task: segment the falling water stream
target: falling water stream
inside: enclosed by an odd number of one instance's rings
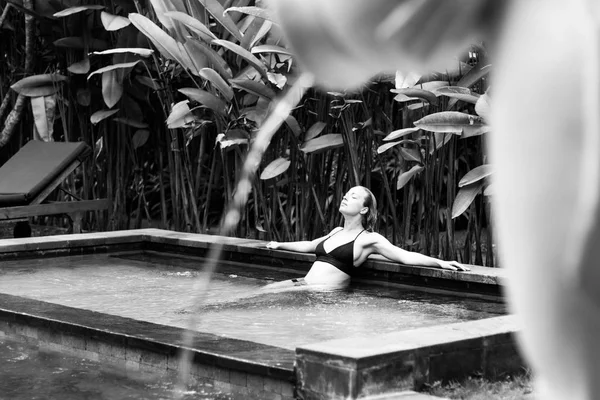
[[[275,106],[259,130],[254,142],[252,142],[237,183],[235,193],[224,214],[219,231],[219,235],[227,236],[235,229],[241,218],[241,211],[245,206],[252,188],[252,183],[261,160],[273,136],[300,101],[307,89],[312,86],[313,78],[309,73],[303,73],[286,93],[279,100],[275,102]],[[180,355],[179,362],[179,374],[177,388],[174,392],[174,399],[180,399],[183,394],[188,380],[191,360],[191,354],[189,350],[200,322],[200,310],[204,302],[209,284],[222,252],[222,243],[216,242],[211,245],[203,270],[207,273],[201,275],[196,282],[193,293],[197,293],[189,321],[189,325],[183,336],[183,350]]]

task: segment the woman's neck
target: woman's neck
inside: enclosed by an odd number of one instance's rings
[[[362,215],[358,215],[355,217],[346,217],[345,216],[343,229],[347,231],[363,230],[364,228],[362,222]]]

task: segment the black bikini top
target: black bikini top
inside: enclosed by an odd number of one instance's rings
[[[316,250],[315,248],[316,261],[326,262],[334,266],[346,274],[351,275],[354,267],[354,243],[358,237],[365,230],[363,229],[355,238],[355,239],[336,248],[327,253],[324,248],[324,242],[333,235],[329,236],[317,245]],[[339,231],[333,234],[339,233]]]

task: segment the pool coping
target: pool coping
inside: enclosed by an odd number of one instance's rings
[[[0,259],[23,252],[66,251],[74,248],[93,247],[100,248],[120,244],[142,243],[168,245],[207,251],[213,243],[221,245],[224,251],[246,255],[282,260],[280,265],[306,270],[315,259],[315,255],[281,250],[265,249],[266,241],[204,234],[194,234],[149,228],[134,230],[90,233],[0,240]],[[470,271],[461,272],[429,267],[413,266],[391,262],[380,256],[376,255],[370,257],[358,271],[357,280],[367,276],[372,280],[379,275],[384,281],[389,273],[397,274],[407,277],[417,278],[426,283],[431,280],[462,282],[466,284],[477,284],[490,287],[503,287],[506,281],[506,274],[503,269],[469,265]],[[291,265],[286,260],[292,261]]]
[[[419,388],[422,384],[447,379],[457,379],[477,370],[485,374],[498,374],[514,372],[523,368],[524,364],[516,345],[515,337],[520,330],[512,315],[473,321],[421,328],[363,339],[359,338],[343,339],[301,346],[285,355],[294,357],[295,369],[288,364],[283,370],[269,363],[256,368],[267,368],[262,372],[284,379],[296,380],[296,396],[306,400],[332,398],[358,398],[396,391]],[[200,234],[193,234],[152,229],[104,232],[19,239],[0,240],[0,260],[27,257],[54,256],[125,250],[159,250],[183,252],[193,255],[205,255],[213,244],[221,245],[229,259],[255,263],[268,262],[300,274],[308,270],[315,255],[265,249],[265,241]],[[371,257],[365,264],[362,274],[357,278],[385,282],[389,281],[426,286],[431,283],[453,286],[457,283],[462,286],[500,294],[506,277],[502,269],[471,266],[470,272],[458,272],[431,268],[402,265],[385,261],[380,257]],[[253,363],[251,357],[240,364],[240,359],[232,360],[228,367],[242,370]],[[162,343],[159,338],[144,338],[150,343]],[[176,347],[178,342],[173,336],[167,345]],[[156,329],[164,329],[163,325],[156,325]],[[182,334],[181,328],[172,328]],[[458,367],[450,369],[448,363]],[[194,351],[204,351],[201,346]]]

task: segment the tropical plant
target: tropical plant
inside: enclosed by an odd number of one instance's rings
[[[225,204],[233,197],[240,168],[257,131],[280,97],[298,78],[298,69],[275,21],[261,3],[248,0],[200,0],[98,1],[91,4],[78,0],[58,2],[38,2],[25,14],[26,5],[15,5],[5,22],[19,22],[18,15],[32,15],[36,22],[35,47],[47,49],[43,54],[44,66],[36,62],[28,72],[16,69],[0,71],[16,89],[0,93],[14,105],[17,91],[44,94],[29,98],[33,113],[24,112],[25,123],[10,143],[20,143],[31,136],[24,127],[36,125],[41,137],[58,140],[84,140],[95,148],[94,162],[86,164],[82,192],[87,196],[109,196],[114,202],[108,221],[99,220],[96,229],[152,226],[204,233],[218,226]],[[380,201],[381,220],[378,229],[401,247],[462,261],[493,264],[491,229],[487,229],[489,208],[486,198],[474,196],[484,190],[489,167],[475,168],[486,163],[481,134],[485,132],[486,76],[490,68],[480,47],[452,69],[427,76],[380,76],[360,91],[339,93],[310,89],[274,137],[259,167],[259,179],[253,180],[251,196],[235,235],[286,240],[313,238],[326,232],[340,222],[337,206],[348,186],[362,184],[372,188]],[[488,256],[484,259],[478,245],[474,257],[470,249],[487,233]],[[468,234],[465,243],[456,244],[455,225]],[[19,66],[18,55],[9,51],[9,59]],[[54,112],[48,103],[50,97],[55,98]]]

